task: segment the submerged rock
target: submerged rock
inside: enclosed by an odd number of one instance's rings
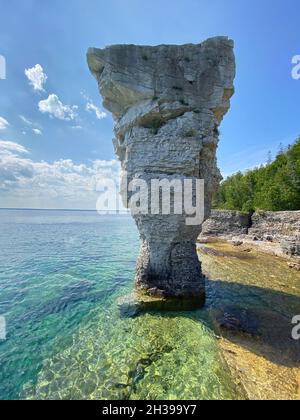
[[[299,271],[300,271],[300,261],[298,262],[294,262],[288,263],[289,268]]]
[[[162,291],[152,290],[152,295],[150,290],[148,295],[140,291],[136,291],[119,299],[118,302],[118,306],[122,317],[127,318],[131,318],[147,312],[160,311],[189,311],[197,309],[203,306],[205,302],[205,293],[203,293],[193,297],[165,297]]]
[[[221,330],[225,330],[237,333],[243,333],[248,334],[252,336],[259,336],[258,324],[258,320],[256,319],[255,314],[243,308],[231,306],[224,308],[224,312],[220,314],[216,317],[216,321],[218,326]]]
[[[216,249],[207,247],[204,247],[199,249],[199,250],[201,253],[202,254],[217,257],[228,257],[229,255],[229,254]]]
[[[91,71],[98,81],[100,92],[104,99],[104,106],[112,113],[115,120],[115,151],[122,164],[122,198],[125,206],[131,209],[141,236],[141,250],[137,265],[136,276],[136,284],[139,289],[152,294],[156,291],[166,297],[181,297],[202,298],[204,291],[204,279],[196,251],[196,241],[201,229],[202,218],[194,225],[187,225],[187,218],[192,215],[186,213],[164,212],[159,208],[153,211],[153,198],[148,194],[152,180],[170,183],[178,180],[181,186],[186,179],[193,181],[203,179],[205,183],[204,217],[209,217],[212,196],[221,178],[216,162],[216,153],[219,137],[218,127],[230,106],[230,99],[234,92],[235,61],[233,51],[233,42],[225,37],[215,37],[197,45],[161,45],[157,47],[129,45],[116,45],[101,49],[90,48],[88,52],[88,63]],[[148,191],[139,199],[140,211],[135,211],[131,201],[133,191],[128,189],[128,185],[131,181],[148,186]],[[171,208],[178,203],[178,197],[173,190],[170,195]]]

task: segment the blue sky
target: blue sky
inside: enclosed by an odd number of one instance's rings
[[[112,143],[112,120],[102,107],[96,84],[87,67],[85,55],[89,46],[101,47],[116,43],[130,43],[154,45],[164,43],[197,43],[211,36],[226,35],[234,39],[237,64],[236,92],[229,112],[222,123],[218,160],[222,173],[227,175],[265,162],[270,149],[275,156],[280,143],[288,145],[300,134],[299,119],[300,80],[292,79],[292,57],[300,54],[300,38],[299,27],[300,5],[299,0],[187,0],[183,1],[173,0],[65,0],[0,0],[0,54],[7,59],[7,80],[0,80],[0,207],[9,207],[94,208],[95,195],[91,190],[95,173],[117,176],[118,167],[114,157]],[[47,77],[42,90],[34,89],[24,70],[36,69],[35,83]]]

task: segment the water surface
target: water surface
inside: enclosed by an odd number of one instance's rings
[[[139,243],[136,227],[129,216],[100,216],[92,212],[34,211],[14,211],[0,210],[0,315],[7,317],[7,340],[0,342],[0,399],[185,399],[300,398],[300,342],[291,340],[291,318],[300,312],[300,273],[289,268],[286,260],[262,254],[247,247],[235,248],[225,243],[216,242],[199,251],[206,277],[207,301],[203,310],[188,312],[145,313],[134,318],[121,317],[117,303],[118,298],[131,292]]]
[[[7,340],[0,343],[0,399],[28,398],[59,399],[228,399],[240,398],[240,394],[224,361],[205,309],[191,313],[145,314],[136,318],[121,318],[117,305],[117,298],[131,291],[138,248],[138,235],[133,222],[129,216],[99,216],[95,213],[83,212],[7,211],[1,210],[0,215],[0,268],[0,314],[6,316],[8,332]]]

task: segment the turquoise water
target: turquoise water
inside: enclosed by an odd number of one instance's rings
[[[0,399],[30,398],[35,399],[137,399],[142,398],[209,399],[236,398],[238,394],[220,354],[213,333],[207,325],[205,310],[189,314],[145,314],[136,318],[122,319],[117,307],[116,299],[132,290],[135,265],[139,242],[135,225],[129,216],[101,216],[91,212],[31,211],[12,211],[0,210],[0,315],[5,316],[7,324],[7,340],[0,342]]]

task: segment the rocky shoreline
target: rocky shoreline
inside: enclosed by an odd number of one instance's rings
[[[199,243],[208,242],[213,238],[219,238],[230,242],[235,246],[241,246],[255,248],[263,252],[274,255],[287,258],[290,268],[300,270],[300,211],[268,212],[259,211],[252,214],[245,214],[237,211],[223,210],[213,210],[209,219],[202,225],[202,232],[198,240]]]

